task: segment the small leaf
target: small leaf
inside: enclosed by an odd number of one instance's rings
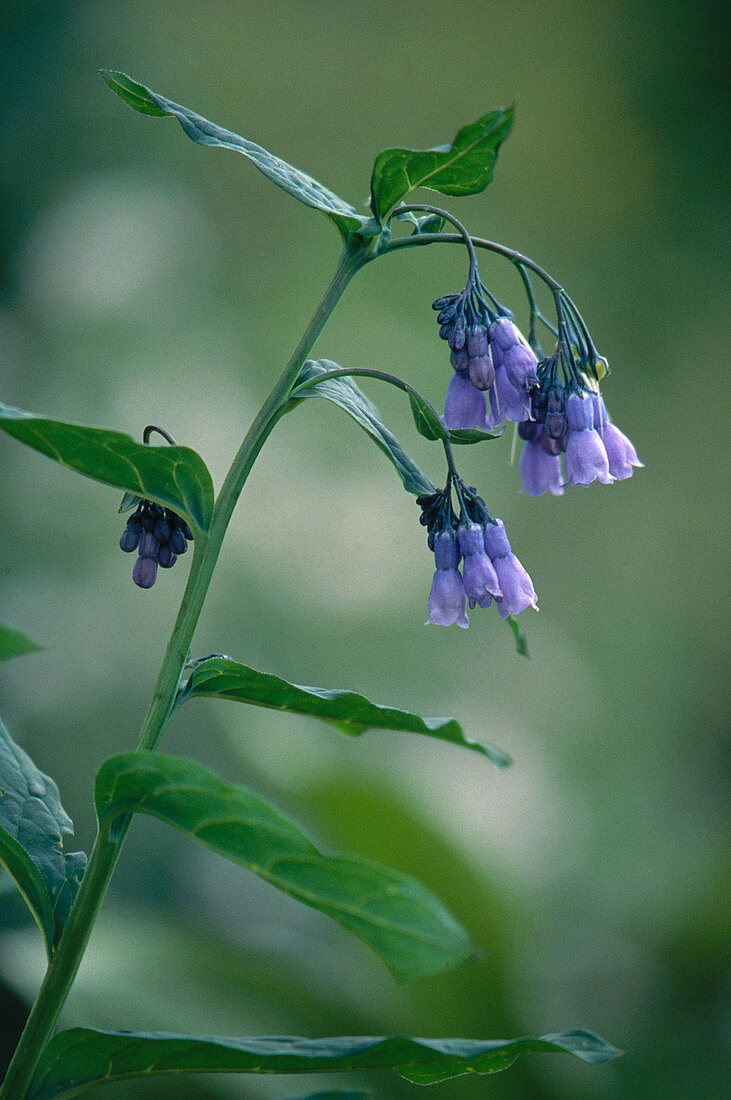
[[[445,223],[445,217],[435,214],[429,214],[422,216],[417,216],[413,211],[408,211],[398,212],[398,209],[395,214],[396,220],[400,221],[409,222],[413,225],[412,236],[420,236],[425,234],[440,233],[444,227]]]
[[[426,150],[388,149],[379,154],[374,165],[371,182],[372,210],[377,219],[382,222],[399,202],[418,187],[423,186],[447,195],[458,196],[479,193],[490,183],[499,147],[512,128],[514,112],[512,108],[489,111],[474,123],[461,129],[451,145]]]
[[[213,487],[210,475],[201,457],[190,448],[179,446],[151,446],[136,441],[130,436],[114,431],[89,427],[45,418],[0,404],[0,429],[43,454],[86,476],[172,508],[202,533],[209,527],[213,505]]]
[[[156,816],[229,859],[244,866],[290,896],[326,914],[360,938],[381,956],[398,981],[411,981],[458,965],[474,954],[466,933],[437,899],[413,879],[366,861],[323,855],[297,826],[258,796],[242,787],[229,785],[197,763],[185,759],[142,753],[129,753],[107,759],[96,777],[95,800],[101,828],[105,828],[122,812],[141,812]]]
[[[369,216],[361,215],[349,204],[311,177],[270,153],[260,146],[222,127],[150,90],[122,73],[106,70],[99,71],[111,89],[133,108],[147,114],[168,115],[177,119],[187,136],[196,143],[206,146],[216,146],[231,149],[242,154],[252,161],[262,174],[286,192],[307,206],[322,211],[334,222],[345,238],[364,229],[368,235],[375,235],[370,228],[372,220]]]
[[[445,439],[449,432],[444,426],[435,412],[417,392],[409,391],[409,399],[412,413],[417,431],[428,440]]]
[[[435,491],[433,484],[419,469],[406,453],[397,439],[382,423],[378,410],[349,376],[327,380],[293,395],[296,400],[317,397],[325,398],[342,408],[349,415],[366,431],[394,465],[402,480],[406,491],[417,496]],[[303,367],[295,386],[327,372],[340,369],[336,363],[328,360],[309,360]]]
[[[42,647],[23,634],[3,624],[0,624],[0,661],[6,660],[40,651]]]
[[[455,445],[469,445],[488,440],[500,438],[505,432],[505,425],[501,425],[495,429],[485,430],[475,428],[459,429],[450,429],[448,437],[450,442]]]
[[[520,626],[514,616],[509,615],[506,620],[512,630],[515,640],[516,650],[518,654],[529,658],[528,646],[526,638]]]
[[[60,934],[86,863],[84,852],[69,853],[64,850],[64,836],[73,835],[73,824],[61,805],[57,786],[49,777],[39,771],[30,758],[12,739],[0,722],[0,858],[15,879],[44,935],[49,956]]]
[[[459,723],[454,718],[424,718],[410,712],[373,703],[362,695],[348,691],[298,686],[273,675],[260,672],[222,656],[214,656],[196,664],[181,695],[182,700],[194,697],[215,697],[319,718],[347,735],[358,736],[372,728],[389,729],[417,733],[466,747],[484,755],[499,767],[507,767],[511,758],[494,746],[466,739]]]
[[[387,1068],[412,1081],[425,1084],[448,1079],[467,1073],[490,1074],[507,1068],[521,1053],[536,1052],[568,1053],[591,1065],[617,1058],[622,1053],[589,1031],[576,1030],[537,1038],[521,1038],[512,1040],[418,1039],[401,1036],[382,1037],[346,1037],[313,1039],[290,1037],[238,1038],[175,1035],[166,1033],[109,1032],[81,1027],[58,1032],[45,1047],[26,1100],[65,1100],[91,1084],[161,1074],[217,1072],[242,1073],[315,1073]]]

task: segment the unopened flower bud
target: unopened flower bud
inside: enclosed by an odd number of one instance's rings
[[[488,390],[495,380],[495,371],[489,349],[486,355],[470,358],[468,367],[470,380],[477,389],[484,391]]]
[[[481,325],[472,325],[467,328],[466,333],[466,346],[471,359],[488,355],[488,339],[487,330]]]
[[[156,579],[158,564],[156,559],[149,557],[138,557],[133,568],[133,581],[140,587],[144,589],[150,589],[154,584]]]
[[[466,347],[463,347],[458,350],[452,350],[450,353],[450,363],[454,370],[459,372],[466,371],[468,368],[470,360]]]

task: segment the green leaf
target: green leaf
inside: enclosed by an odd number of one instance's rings
[[[0,722],[0,858],[14,878],[44,936],[49,955],[60,934],[86,863],[84,852],[69,853],[64,850],[64,836],[73,835],[73,824],[62,806],[56,784],[36,767],[30,758],[12,739]]]
[[[418,236],[433,233],[440,233],[444,227],[445,223],[445,217],[435,214],[428,214],[424,216],[417,216],[413,211],[404,211],[399,214],[398,209],[395,214],[396,220],[411,223],[413,226],[411,236]]]
[[[520,626],[514,616],[509,615],[506,620],[514,636],[517,654],[530,658],[526,638]]]
[[[346,1090],[328,1090],[289,1099],[291,1100],[369,1100],[370,1094],[359,1091],[357,1092]]]
[[[186,108],[173,102],[143,86],[122,73],[106,70],[99,71],[111,89],[133,108],[147,114],[168,115],[177,119],[187,136],[199,145],[224,147],[243,154],[270,180],[283,190],[309,207],[322,211],[334,222],[345,238],[364,229],[372,236],[370,216],[360,214],[349,204],[311,177],[254,143],[230,131],[220,127]]]
[[[209,527],[213,505],[213,487],[210,475],[201,457],[193,450],[180,446],[153,446],[144,444],[123,433],[48,419],[0,404],[0,429],[43,454],[86,476],[172,508],[202,533]]]
[[[488,440],[500,438],[505,432],[505,425],[501,425],[495,429],[485,430],[475,428],[463,429],[449,429],[449,439],[452,444],[457,445],[469,445]]]
[[[417,496],[435,491],[435,487],[408,456],[397,439],[383,424],[378,409],[363,393],[350,377],[341,377],[327,380],[295,394],[295,400],[317,397],[325,398],[337,405],[347,413],[366,431],[394,465],[407,491]],[[310,360],[303,366],[295,386],[327,372],[340,369],[336,363],[328,360]]]
[[[423,718],[411,712],[379,705],[354,692],[296,685],[273,675],[259,672],[224,656],[212,656],[195,664],[181,695],[181,701],[194,697],[215,697],[319,718],[347,735],[358,736],[370,729],[389,729],[417,733],[466,747],[484,755],[499,767],[507,767],[511,758],[494,746],[466,739],[461,725],[454,718]]]
[[[365,861],[323,855],[298,827],[258,796],[242,787],[229,785],[200,765],[186,759],[142,753],[129,753],[110,758],[102,766],[96,780],[95,797],[100,823],[105,829],[118,814],[139,811],[156,816],[229,859],[244,866],[289,895],[331,917],[378,952],[398,981],[411,981],[458,965],[475,953],[464,930],[436,898],[414,879]]]
[[[418,432],[427,439],[432,441],[447,438],[448,432],[431,406],[416,392],[410,390],[409,399],[413,418]]]
[[[395,149],[385,150],[377,156],[373,169],[371,184],[372,211],[381,223],[399,202],[418,187],[426,187],[446,195],[459,196],[479,193],[490,183],[500,143],[508,136],[513,124],[514,112],[514,107],[489,111],[472,124],[460,129],[452,144],[425,150]]]
[[[6,660],[40,651],[42,647],[20,632],[0,623],[0,661]]]
[[[622,1053],[591,1032],[577,1030],[536,1038],[506,1040],[418,1039],[401,1036],[381,1037],[347,1037],[312,1039],[291,1037],[237,1038],[174,1035],[163,1033],[107,1032],[93,1029],[75,1028],[57,1033],[45,1048],[26,1100],[50,1100],[75,1096],[90,1084],[160,1074],[212,1072],[280,1073],[287,1074],[389,1068],[414,1083],[427,1084],[468,1073],[489,1074],[508,1068],[522,1052],[566,1052],[592,1065],[616,1058]]]

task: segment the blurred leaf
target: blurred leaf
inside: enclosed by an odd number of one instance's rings
[[[118,514],[124,514],[130,512],[138,506],[142,502],[142,498],[135,494],[126,491],[118,508]]]
[[[336,404],[350,416],[366,431],[394,465],[402,480],[406,491],[415,495],[435,492],[435,487],[408,456],[397,439],[382,423],[378,409],[363,393],[351,378],[342,377],[328,380],[292,395],[293,399],[298,400],[314,397],[322,397]],[[295,386],[327,372],[340,369],[337,363],[327,360],[310,360],[303,366]]]
[[[319,1091],[314,1094],[309,1094],[306,1096],[299,1096],[290,1100],[369,1100],[370,1094],[359,1091],[358,1092],[338,1090],[330,1090],[326,1091]]]
[[[0,857],[16,882],[44,935],[49,956],[62,928],[86,863],[84,852],[68,853],[64,851],[64,836],[73,835],[73,825],[62,806],[56,784],[36,767],[30,758],[12,739],[0,722]]]
[[[210,475],[201,457],[194,450],[179,446],[151,446],[136,441],[131,437],[119,432],[48,419],[0,404],[0,429],[54,460],[97,481],[114,486],[172,508],[202,532],[206,532],[210,522],[213,504],[213,487]]]
[[[447,438],[448,432],[433,409],[417,392],[409,391],[409,399],[413,418],[418,432],[427,439],[432,441]]]
[[[242,1038],[173,1035],[165,1033],[106,1032],[91,1029],[75,1028],[57,1033],[46,1047],[26,1100],[49,1100],[73,1096],[89,1084],[159,1074],[213,1072],[284,1073],[314,1073],[360,1069],[389,1068],[414,1083],[427,1084],[452,1078],[466,1073],[489,1074],[508,1068],[522,1052],[567,1052],[592,1065],[615,1058],[621,1053],[592,1033],[578,1030],[537,1038],[486,1041],[454,1039],[416,1039],[400,1036],[383,1038],[351,1037],[312,1039],[290,1037]]]
[[[526,637],[514,616],[509,615],[506,620],[512,631],[515,640],[516,650],[518,654],[529,658],[529,654]]]
[[[196,696],[217,697],[320,718],[345,734],[357,736],[372,728],[389,729],[417,733],[466,747],[484,755],[499,767],[506,767],[511,758],[495,747],[466,739],[461,725],[454,718],[425,718],[410,712],[376,704],[356,692],[294,685],[274,675],[259,672],[224,656],[213,656],[195,665],[181,695],[181,701]]]
[[[111,89],[133,108],[147,114],[168,115],[177,119],[187,136],[197,143],[206,146],[217,146],[231,149],[244,155],[272,182],[307,206],[324,212],[336,225],[344,237],[368,227],[372,220],[369,216],[361,215],[349,204],[311,177],[252,142],[230,131],[220,127],[188,109],[173,102],[137,83],[123,73],[100,69],[101,74]]]
[[[436,898],[413,879],[365,861],[323,855],[298,828],[263,799],[242,787],[229,785],[197,763],[187,759],[130,752],[107,759],[96,777],[95,799],[99,821],[106,826],[122,812],[149,813],[178,828],[216,852],[244,866],[289,895],[331,917],[380,954],[398,981],[411,981],[460,964],[475,953],[464,930]]]
[[[0,623],[0,662],[43,650],[42,647],[20,632]]]
[[[512,129],[514,111],[512,107],[488,112],[474,123],[461,129],[452,144],[425,150],[391,149],[380,152],[374,164],[371,183],[372,210],[377,219],[382,222],[398,202],[417,188],[423,186],[446,195],[457,196],[473,194],[481,191],[490,183],[499,146]]]

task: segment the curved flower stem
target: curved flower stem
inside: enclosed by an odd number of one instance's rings
[[[345,251],[329,286],[289,362],[250,427],[229,470],[216,501],[209,531],[196,537],[193,560],[180,608],[136,747],[137,751],[154,751],[169,721],[193,636],[230,518],[253,464],[274,425],[286,411],[290,392],[305,360],[354,273],[373,257],[363,251]],[[132,816],[123,814],[114,823],[108,837],[99,833],[90,854],[89,862],[58,945],[29,1016],[0,1091],[0,1100],[21,1100],[25,1098],[44,1047],[52,1033],[77,972],[127,833]]]
[[[470,259],[469,280],[473,280],[477,271],[477,261],[472,238],[464,225],[448,211],[430,204],[405,204],[396,208],[390,217],[403,212],[423,212],[437,215],[457,228],[468,251]],[[404,238],[396,238],[399,240]]]

